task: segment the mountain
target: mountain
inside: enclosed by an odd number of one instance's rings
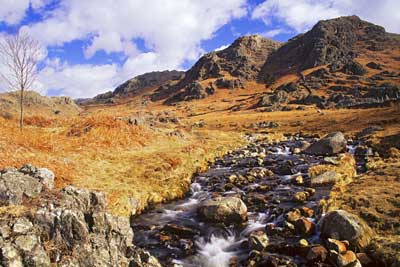
[[[207,89],[198,83],[211,79],[217,79],[215,86],[221,88],[232,88],[243,87],[242,82],[246,80],[255,80],[268,56],[282,45],[280,42],[267,39],[259,35],[251,35],[238,38],[228,47],[220,51],[214,51],[207,54],[200,58],[194,66],[186,72],[185,77],[178,84],[162,86],[152,97],[153,100],[159,100],[167,98],[167,103],[183,100],[187,100],[203,98],[215,91],[214,84]]]
[[[320,21],[308,32],[299,35],[290,40],[282,46],[267,59],[259,75],[259,80],[267,82],[271,77],[276,78],[284,74],[291,73],[296,73],[307,69],[329,64],[334,63],[338,65],[344,64],[354,58],[367,51],[381,51],[388,47],[392,47],[399,44],[399,35],[390,34],[386,32],[384,28],[362,20],[356,16],[349,16],[328,20]]]
[[[172,71],[166,70],[168,71],[157,71],[143,74],[135,77],[127,81],[120,85],[112,92],[111,91],[98,95],[93,98],[89,99],[81,99],[77,101],[80,104],[91,104],[110,103],[114,103],[116,100],[136,96],[142,93],[148,89],[158,87],[164,83],[170,81],[179,80],[184,73],[185,72],[173,70]]]
[[[24,98],[24,106],[26,115],[35,115],[39,114],[44,115],[58,115],[62,116],[67,115],[75,115],[79,113],[81,109],[71,98],[67,97],[49,97],[43,96],[36,92],[32,91],[26,91]],[[18,115],[20,107],[19,102],[20,93],[17,91],[12,92],[2,93],[0,95],[0,116],[7,117],[14,117]]]

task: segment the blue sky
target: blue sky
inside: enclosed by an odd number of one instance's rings
[[[154,70],[177,69],[189,69],[202,54],[228,45],[241,35],[252,34],[259,34],[275,40],[284,41],[311,28],[318,20],[355,14],[366,20],[385,26],[388,31],[400,33],[400,1],[396,0],[373,1],[367,0],[139,0],[0,0],[0,38],[21,31],[27,32],[43,45],[43,56],[39,69],[38,77],[33,89],[48,95],[67,95],[75,98],[92,96],[113,89],[122,82],[136,75]],[[9,89],[0,85],[0,91]]]

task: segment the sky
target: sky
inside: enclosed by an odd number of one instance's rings
[[[363,19],[385,27],[388,32],[400,33],[400,0],[211,0],[0,0],[0,40],[6,36],[22,31],[39,41],[42,46],[41,60],[38,66],[37,80],[31,89],[48,96],[64,95],[76,98],[86,98],[111,90],[126,80],[147,72],[176,69],[187,70],[205,53],[225,48],[240,36],[250,34],[259,34],[278,41],[286,41],[297,34],[307,31],[319,20],[354,14],[359,16]],[[0,82],[0,91],[11,90]]]

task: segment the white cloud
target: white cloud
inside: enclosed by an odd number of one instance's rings
[[[269,38],[272,38],[280,34],[284,33],[288,33],[288,31],[282,28],[275,28],[277,29],[273,29],[265,32],[260,35],[262,35]]]
[[[218,29],[233,19],[244,16],[247,12],[245,4],[247,0],[181,0],[177,1],[163,0],[102,0],[100,4],[98,0],[63,0],[57,8],[49,12],[44,20],[30,25],[26,25],[22,28],[28,31],[46,46],[53,48],[74,40],[83,40],[88,44],[83,48],[85,57],[90,58],[102,49],[105,53],[122,52],[127,58],[121,67],[115,66],[115,73],[112,79],[121,82],[135,75],[154,70],[179,69],[184,62],[195,60],[204,52],[200,45],[202,40],[210,39]],[[80,69],[85,77],[81,79],[78,73],[68,79],[74,79],[86,85],[86,80],[91,77],[81,68],[101,68],[105,66],[81,65],[79,67],[67,66],[60,72],[53,72],[62,79],[68,70]],[[91,96],[97,93],[104,91],[108,84],[104,82],[101,86],[97,83],[90,87],[98,86],[97,90],[87,89],[83,93],[79,92],[83,87],[79,86],[69,89],[65,87],[64,91],[74,96]],[[132,40],[140,38],[144,41],[147,52],[141,52]]]
[[[0,0],[0,22],[4,22],[10,25],[15,25],[19,23],[24,17],[28,8],[31,6],[34,11],[38,11],[48,4],[52,0]]]
[[[351,15],[359,15],[362,19],[384,26],[388,31],[400,33],[400,1],[396,0],[367,1],[363,0],[266,0],[255,8],[252,13],[252,19],[262,19],[268,25],[280,23],[295,30],[297,32],[303,32],[311,28],[318,21],[324,19],[328,19],[340,16]]]
[[[24,18],[26,9],[29,7],[30,0],[0,0],[0,22],[4,22],[8,24],[16,24]]]
[[[61,63],[60,59],[55,59],[55,60],[47,62],[47,66],[41,70],[37,78],[37,81],[35,85],[35,90],[45,94],[51,89],[59,90],[61,95],[65,95],[77,98],[87,97],[95,95],[101,91],[107,91],[114,88],[118,74],[118,67],[114,64],[107,64],[99,66],[87,64],[83,65],[70,65]]]

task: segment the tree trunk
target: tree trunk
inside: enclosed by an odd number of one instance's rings
[[[23,104],[24,94],[24,90],[25,89],[21,88],[20,97],[20,130],[22,133],[24,124],[23,117],[23,113],[24,109]]]

